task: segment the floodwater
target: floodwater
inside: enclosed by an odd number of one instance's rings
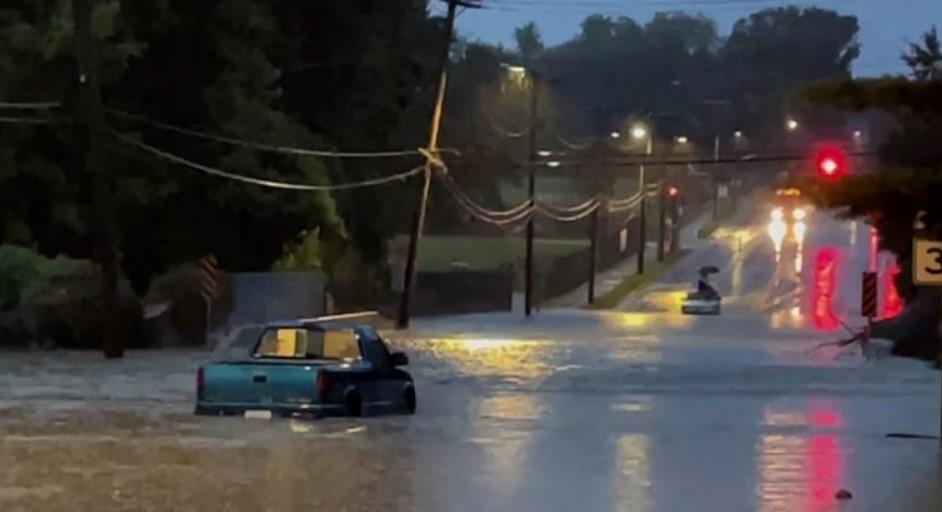
[[[793,235],[776,242],[761,211],[696,249],[694,256],[615,312],[548,311],[529,321],[505,313],[419,321],[409,333],[392,333],[392,344],[410,353],[420,401],[418,415],[312,421],[196,417],[191,415],[195,369],[209,354],[183,351],[133,352],[120,362],[102,361],[97,354],[66,352],[0,354],[0,511],[561,511],[714,512],[942,511],[939,441],[887,438],[890,433],[935,435],[939,432],[940,376],[923,363],[880,357],[868,361],[853,349],[813,348],[844,335],[840,322],[859,327],[858,270],[871,264],[866,231],[817,213],[809,217],[800,249]],[[700,263],[722,267],[716,284],[728,299],[723,317],[697,318],[679,316],[676,303]],[[849,501],[834,498],[842,488],[853,494]]]

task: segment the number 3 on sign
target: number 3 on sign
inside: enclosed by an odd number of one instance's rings
[[[930,286],[942,286],[942,241],[914,239],[913,264],[913,281],[915,285]]]

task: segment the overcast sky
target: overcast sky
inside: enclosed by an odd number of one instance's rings
[[[458,30],[464,37],[513,46],[513,29],[529,21],[537,23],[547,44],[557,44],[570,38],[578,31],[581,21],[590,14],[599,13],[612,16],[628,16],[641,23],[648,21],[655,12],[678,10],[704,14],[716,20],[721,33],[728,33],[735,21],[761,9],[786,5],[815,6],[832,9],[844,14],[854,14],[860,20],[862,52],[855,66],[857,75],[870,75],[888,72],[901,72],[905,69],[898,58],[906,43],[915,39],[934,24],[942,27],[942,0],[828,0],[788,2],[784,0],[482,0],[488,9],[465,10],[458,19]],[[443,1],[433,0],[435,12],[443,11]]]

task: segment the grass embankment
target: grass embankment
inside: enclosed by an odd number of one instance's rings
[[[596,299],[595,303],[587,307],[589,309],[598,310],[616,308],[629,294],[642,287],[654,281],[659,277],[675,263],[679,261],[689,254],[691,250],[681,249],[675,253],[671,254],[666,257],[664,262],[653,262],[648,264],[644,274],[636,274],[627,278],[610,291],[602,296]]]

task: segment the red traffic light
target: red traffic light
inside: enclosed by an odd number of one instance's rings
[[[815,162],[816,171],[819,177],[826,180],[838,180],[848,173],[848,161],[847,156],[843,149],[835,145],[826,145],[816,149]]]
[[[670,186],[668,190],[668,195],[671,197],[675,197],[679,195],[679,189],[674,186]]]

